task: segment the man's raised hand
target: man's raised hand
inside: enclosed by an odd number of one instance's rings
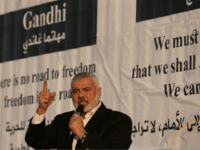
[[[37,110],[37,114],[41,115],[41,114],[45,113],[49,105],[52,103],[55,96],[55,93],[52,93],[48,92],[47,87],[47,81],[45,78],[44,82],[43,91],[40,92],[39,97],[39,106]]]

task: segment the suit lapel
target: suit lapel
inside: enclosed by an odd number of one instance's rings
[[[65,144],[61,147],[68,148],[67,142],[68,143],[70,139],[69,138],[69,134],[70,136],[69,131],[69,123],[70,119],[74,113],[75,112],[71,112],[65,116],[65,119],[62,119],[67,122],[64,124],[66,124],[65,128],[67,129],[63,130],[63,134],[67,135],[62,138],[63,142],[61,142]]]
[[[100,107],[92,117],[89,121],[85,127],[85,130],[88,132],[92,132],[95,128],[100,122],[103,118],[106,113],[106,108],[104,104],[102,103]],[[81,145],[81,143],[79,139],[78,141],[75,149],[78,150],[76,149],[80,149]]]
[[[106,113],[106,108],[104,104],[103,103],[104,102],[100,102],[102,103],[99,109],[98,109],[94,115],[93,117],[92,115],[92,117],[87,124],[85,128],[86,131],[88,132],[92,132],[102,119],[103,117]]]

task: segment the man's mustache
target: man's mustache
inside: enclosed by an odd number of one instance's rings
[[[82,102],[86,102],[89,103],[89,101],[85,99],[80,99],[79,98],[78,103]]]

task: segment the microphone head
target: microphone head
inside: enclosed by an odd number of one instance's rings
[[[84,110],[84,106],[83,105],[79,105],[77,109],[76,110],[76,114],[80,115],[81,116],[82,115]]]

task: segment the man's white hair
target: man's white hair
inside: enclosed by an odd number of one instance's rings
[[[73,85],[73,84],[76,79],[80,79],[84,78],[89,77],[92,79],[93,84],[96,89],[96,91],[99,87],[99,83],[97,78],[94,74],[90,73],[83,72],[81,73],[80,73],[74,76],[74,77],[71,82],[71,90]]]

